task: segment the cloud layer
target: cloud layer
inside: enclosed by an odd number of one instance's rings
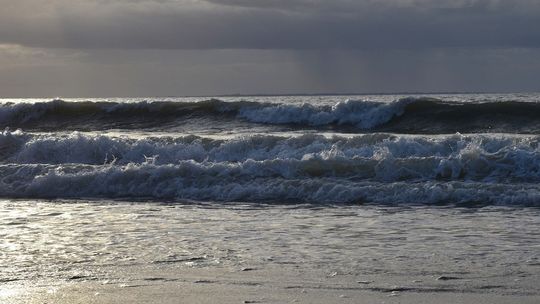
[[[540,2],[531,0],[404,0],[400,1],[384,0],[212,0],[205,1],[189,0],[119,0],[115,1],[93,0],[18,0],[5,2],[0,13],[0,42],[36,47],[53,48],[97,49],[104,48],[135,49],[408,49],[462,47],[510,48],[517,47],[530,47],[535,48],[540,46]]]
[[[540,72],[540,1],[536,0],[107,0],[0,0],[0,97],[18,96],[148,96],[277,93],[445,91],[540,91],[537,79]]]

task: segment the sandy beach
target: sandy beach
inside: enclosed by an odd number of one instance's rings
[[[367,276],[327,273],[315,270],[309,271],[286,268],[256,269],[251,270],[241,269],[189,269],[172,267],[151,269],[137,267],[128,270],[136,272],[137,279],[132,279],[126,285],[121,279],[99,282],[76,278],[62,282],[45,282],[30,286],[20,285],[14,282],[2,285],[0,296],[1,303],[148,303],[412,303],[538,303],[540,299],[536,286],[539,276],[529,279],[530,294],[513,294],[512,286],[505,280],[501,282],[485,278],[444,280],[430,276],[421,277],[385,276]],[[471,285],[475,285],[475,290],[471,291]],[[516,281],[520,278],[509,278]]]
[[[12,304],[41,303],[539,303],[540,295],[537,286],[540,276],[536,238],[538,234],[538,210],[523,208],[447,208],[425,207],[412,208],[369,206],[257,206],[253,205],[201,206],[175,204],[67,201],[0,201],[0,216],[3,236],[1,241],[3,270],[0,274],[0,302]]]

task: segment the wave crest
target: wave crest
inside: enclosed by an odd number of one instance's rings
[[[122,128],[136,128],[164,124],[175,120],[196,117],[212,116],[216,119],[221,118],[223,114],[256,123],[305,125],[309,126],[348,125],[363,129],[368,129],[384,123],[403,113],[405,106],[417,100],[413,98],[407,98],[390,103],[386,103],[355,100],[340,102],[333,106],[302,104],[279,104],[245,101],[227,102],[216,99],[205,100],[198,102],[163,102],[157,101],[151,102],[145,101],[133,103],[98,102],[68,102],[60,100],[54,100],[50,102],[11,104],[3,104],[0,108],[0,126],[32,129],[41,128],[49,130],[62,129],[68,126],[85,129]]]
[[[432,98],[422,97],[417,98],[409,97],[390,102],[378,102],[359,100],[348,100],[332,105],[267,103],[251,101],[235,101],[229,102],[213,99],[196,102],[146,101],[130,103],[100,102],[68,102],[60,100],[38,103],[4,104],[0,106],[0,127],[11,127],[32,130],[92,130],[115,129],[166,128],[189,124],[197,125],[203,118],[205,125],[226,120],[230,122],[238,121],[271,125],[289,125],[295,128],[335,129],[354,132],[363,131],[406,133],[466,133],[489,132],[540,133],[540,103],[511,101],[465,102],[450,102]]]
[[[38,135],[18,131],[0,133],[0,197],[139,197],[206,200],[239,200],[254,201],[295,199],[305,202],[385,202],[389,203],[410,202],[415,191],[419,192],[417,198],[439,203],[448,198],[452,202],[463,202],[472,199],[473,184],[487,191],[486,197],[495,200],[496,195],[513,195],[510,191],[518,191],[516,200],[531,202],[519,189],[520,185],[534,192],[540,179],[540,137],[507,135],[455,135],[435,137],[385,134],[380,133],[360,135],[349,137],[310,135],[287,137],[260,135],[223,139],[214,139],[195,136],[146,138],[142,139],[78,133]],[[463,196],[443,192],[456,186],[469,194]],[[434,186],[431,195],[426,185]],[[436,198],[425,198],[429,194]],[[398,190],[403,192],[382,192]]]
[[[536,184],[519,184],[468,182],[460,181],[429,181],[420,183],[402,182],[387,183],[367,180],[362,181],[337,180],[329,178],[293,179],[258,176],[252,176],[248,179],[236,179],[229,175],[221,173],[220,168],[211,169],[215,173],[206,175],[198,175],[203,168],[192,162],[183,166],[157,166],[150,164],[120,166],[105,166],[73,167],[69,166],[55,167],[40,165],[13,166],[9,167],[2,166],[2,170],[9,173],[9,179],[12,183],[0,182],[0,192],[11,197],[58,198],[110,198],[185,199],[218,201],[320,203],[326,204],[337,203],[415,204],[453,204],[538,205],[540,201],[540,187]]]

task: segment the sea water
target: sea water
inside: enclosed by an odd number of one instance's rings
[[[304,96],[254,96],[211,98],[3,99],[0,106],[0,224],[0,263],[3,267],[0,281],[63,280],[82,277],[99,280],[119,279],[119,266],[177,264],[187,267],[240,267],[244,265],[294,265],[298,267],[326,269],[330,273],[350,273],[449,276],[461,278],[498,278],[497,291],[527,294],[538,292],[520,283],[540,275],[540,109],[540,94],[452,94],[448,95]],[[484,290],[481,284],[468,284],[464,291]]]

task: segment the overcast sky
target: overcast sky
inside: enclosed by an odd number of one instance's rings
[[[0,0],[0,97],[51,97],[162,96],[273,93],[386,92],[443,91],[540,91],[540,1],[534,0],[115,0]]]

